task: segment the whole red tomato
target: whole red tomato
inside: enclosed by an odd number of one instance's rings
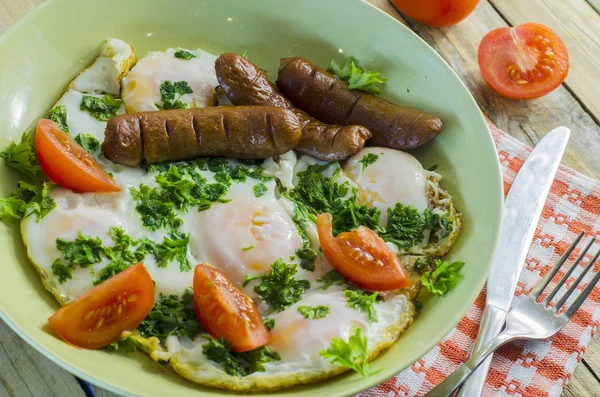
[[[465,19],[475,8],[480,0],[391,0],[394,4],[403,14],[424,24],[429,26],[440,27],[453,25]]]

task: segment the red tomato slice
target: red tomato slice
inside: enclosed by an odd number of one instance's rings
[[[405,15],[418,21],[426,25],[438,27],[453,25],[465,19],[475,8],[480,0],[392,0],[393,4]]]
[[[526,23],[513,28],[504,27],[489,32],[481,41],[478,51],[478,60],[483,77],[493,90],[506,97],[513,99],[532,99],[545,95],[559,86],[567,76],[569,67],[569,59],[566,46],[557,34],[547,27],[537,23]]]
[[[79,145],[53,121],[45,119],[39,119],[36,130],[36,151],[42,169],[51,181],[59,185],[77,192],[117,192],[122,190],[117,184],[102,168],[89,153]]]
[[[50,325],[61,338],[73,345],[88,349],[97,349],[119,340],[124,331],[133,331],[149,313],[155,302],[153,281],[142,263],[138,263],[98,285],[71,303],[55,312],[49,319]]]
[[[227,339],[231,344],[233,351],[240,352],[248,351],[266,345],[270,340],[270,333],[266,328],[262,318],[251,298],[242,291],[220,271],[207,263],[196,265],[194,273],[193,287],[194,293],[194,305],[197,316],[205,329],[214,337]]]
[[[375,291],[385,291],[408,287],[410,283],[407,273],[396,256],[379,236],[369,228],[362,226],[350,232],[341,233],[335,238],[332,234],[332,218],[330,214],[318,214],[317,219],[317,229],[321,246],[324,254],[330,265],[351,282],[366,290]]]

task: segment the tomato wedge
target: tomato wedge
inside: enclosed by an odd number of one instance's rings
[[[193,278],[194,306],[197,317],[204,327],[212,336],[228,340],[231,344],[233,352],[245,352],[266,345],[270,340],[271,336],[265,326],[262,318],[251,298],[242,291],[220,271],[207,263],[196,265]]]
[[[117,192],[121,190],[117,183],[106,173],[93,157],[72,139],[69,134],[61,130],[56,122],[46,119],[39,119],[36,130],[36,151],[42,169],[51,181],[59,185],[77,192]]]
[[[150,275],[142,263],[138,263],[95,287],[71,303],[55,312],[49,319],[50,325],[61,338],[73,345],[88,349],[96,349],[110,344],[119,340],[123,332],[134,330],[148,314],[154,305],[154,286]]]
[[[366,290],[375,291],[385,291],[408,287],[410,283],[407,273],[396,256],[386,244],[382,238],[369,228],[362,226],[350,232],[342,232],[335,238],[332,234],[332,216],[328,214],[318,214],[317,219],[317,229],[321,246],[324,254],[330,265],[351,282]]]
[[[545,95],[559,86],[567,76],[569,67],[569,59],[566,46],[557,34],[546,26],[536,23],[527,23],[511,28],[505,27],[494,30],[485,35],[479,46],[478,53],[478,60],[483,77],[490,87],[499,94],[512,99],[532,99]]]

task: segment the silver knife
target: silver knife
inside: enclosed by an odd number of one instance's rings
[[[486,304],[482,317],[478,338],[473,349],[475,351],[482,347],[502,330],[524,262],[533,239],[537,224],[566,147],[571,131],[565,127],[558,127],[547,134],[536,146],[519,171],[505,200],[500,235],[487,282]],[[461,397],[479,397],[482,393],[492,356],[489,356],[465,383],[456,396]]]

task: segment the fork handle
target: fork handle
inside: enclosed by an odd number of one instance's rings
[[[505,331],[503,331],[480,349],[473,353],[471,358],[463,364],[454,372],[424,396],[427,397],[446,397],[451,395],[474,371],[490,354],[503,345],[515,339],[519,339],[515,335]]]

